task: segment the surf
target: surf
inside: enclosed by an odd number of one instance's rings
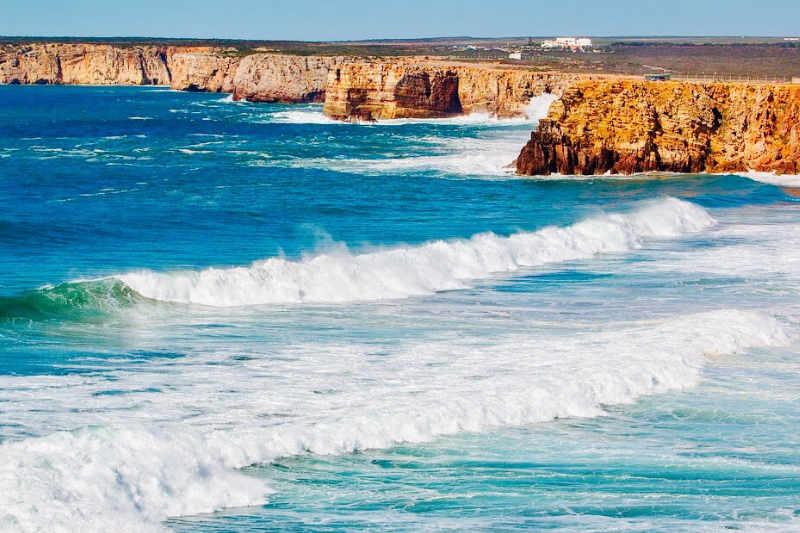
[[[288,347],[278,357],[219,367],[223,372],[209,373],[207,360],[186,361],[179,366],[114,372],[113,388],[138,385],[163,378],[174,384],[146,400],[147,410],[165,414],[148,422],[128,418],[143,392],[125,398],[126,409],[101,413],[103,424],[0,444],[0,494],[4,494],[0,520],[0,529],[21,530],[63,529],[159,531],[164,518],[265,503],[273,490],[266,480],[249,476],[240,469],[288,456],[306,454],[337,454],[433,440],[439,436],[537,423],[561,418],[603,416],[608,405],[631,403],[642,396],[695,386],[707,359],[760,346],[784,345],[790,338],[780,322],[762,313],[722,310],[655,321],[636,321],[601,331],[576,332],[571,335],[519,335],[407,343],[375,361],[370,345],[322,344]],[[83,395],[109,387],[107,378],[91,376],[47,390],[64,407],[87,402]],[[31,377],[5,378],[4,389],[25,391]],[[218,401],[201,402],[206,415],[197,418],[198,399],[211,395]],[[213,393],[230,389],[235,383],[240,389],[234,398]],[[114,396],[91,394],[96,410],[98,398],[114,403]],[[225,429],[216,429],[217,411],[224,413]],[[264,396],[280,382],[282,394]],[[261,416],[262,409],[287,415]],[[47,514],[39,511],[38,502],[47,502]],[[186,419],[180,413],[184,410],[196,413]]]
[[[170,272],[143,270],[120,274],[114,277],[142,296],[159,301],[220,307],[297,303],[340,303],[426,296],[441,291],[465,289],[493,275],[513,273],[525,268],[588,258],[601,254],[626,252],[641,247],[647,239],[672,238],[713,227],[715,220],[700,206],[673,198],[647,202],[628,213],[611,213],[591,217],[567,227],[549,226],[536,231],[516,233],[506,237],[489,232],[475,235],[468,239],[438,240],[414,246],[397,246],[361,253],[353,253],[343,244],[336,250],[296,260],[275,257],[255,262],[249,266]]]

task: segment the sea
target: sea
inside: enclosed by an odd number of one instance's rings
[[[390,120],[365,125],[327,120],[320,105],[251,104],[220,95],[176,92],[164,88],[0,86],[0,532],[323,532],[356,531],[800,532],[800,177],[762,174],[518,177],[510,166],[554,98],[545,94],[530,101],[527,118],[499,120],[482,113],[447,119]]]

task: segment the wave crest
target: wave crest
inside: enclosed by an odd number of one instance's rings
[[[623,252],[640,247],[644,239],[671,237],[702,230],[715,224],[713,218],[699,206],[673,198],[648,203],[630,213],[614,213],[592,217],[567,227],[548,227],[532,232],[521,232],[505,237],[490,233],[478,234],[469,239],[439,240],[416,246],[400,246],[356,255],[344,249],[295,261],[280,258],[269,258],[245,267],[221,268],[164,273],[146,270],[115,276],[142,296],[162,301],[224,307],[284,303],[322,302],[333,303],[390,299],[427,295],[440,291],[469,288],[473,281],[487,278],[494,274],[513,272],[523,268],[572,260],[585,259],[601,253]]]
[[[47,286],[12,297],[0,298],[0,320],[26,319],[31,320],[42,320],[50,318],[85,320],[102,317],[129,307],[147,300],[122,281],[112,278],[98,280],[66,282],[55,286]]]

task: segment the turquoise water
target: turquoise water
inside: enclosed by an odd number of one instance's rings
[[[359,125],[332,123],[314,106],[233,103],[219,95],[179,93],[154,88],[0,87],[0,531],[63,531],[518,531],[800,531],[800,381],[797,338],[800,285],[800,205],[796,179],[761,176],[678,176],[518,179],[506,169],[549,104],[547,96],[532,103],[529,120],[496,121],[483,116]]]

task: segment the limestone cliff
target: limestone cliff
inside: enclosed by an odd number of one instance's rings
[[[800,85],[780,85],[733,83],[650,82],[626,80],[610,81],[580,81],[570,88],[551,106],[547,119],[543,119],[516,161],[517,173],[528,175],[557,173],[568,174],[634,173],[652,171],[685,172],[718,172],[754,170],[796,174],[800,169]]]
[[[233,93],[234,98],[257,102],[306,102],[322,100],[329,69],[335,64],[342,62],[342,58],[328,57],[305,57],[266,53],[255,53],[242,57],[233,49],[210,47],[164,47],[138,46],[126,47],[95,44],[35,43],[28,45],[8,45],[0,47],[0,84],[166,85],[178,90]]]
[[[239,61],[232,82],[234,99],[255,102],[323,102],[329,69],[341,62],[343,58],[311,56],[303,57],[272,54],[254,54],[245,57]]]
[[[169,85],[172,89],[196,92],[222,92],[229,93],[233,92],[233,76],[240,60],[238,57],[231,56],[227,51],[216,48],[206,47],[198,47],[194,48],[171,48],[167,56],[167,62],[171,76]]]
[[[378,61],[354,60],[337,65],[328,75],[324,113],[330,117],[342,120],[373,120],[412,117],[442,117],[478,111],[488,112],[498,116],[521,116],[531,97],[547,92],[561,93],[567,86],[587,76],[561,73],[545,73],[499,66],[449,63],[434,59],[404,59],[392,58]]]
[[[170,77],[166,63],[166,50],[155,47],[140,46],[126,48],[95,44],[81,44],[43,43],[18,46],[5,46],[0,49],[0,83],[10,84],[75,84],[98,85],[124,84],[129,85],[160,85],[169,83]]]

